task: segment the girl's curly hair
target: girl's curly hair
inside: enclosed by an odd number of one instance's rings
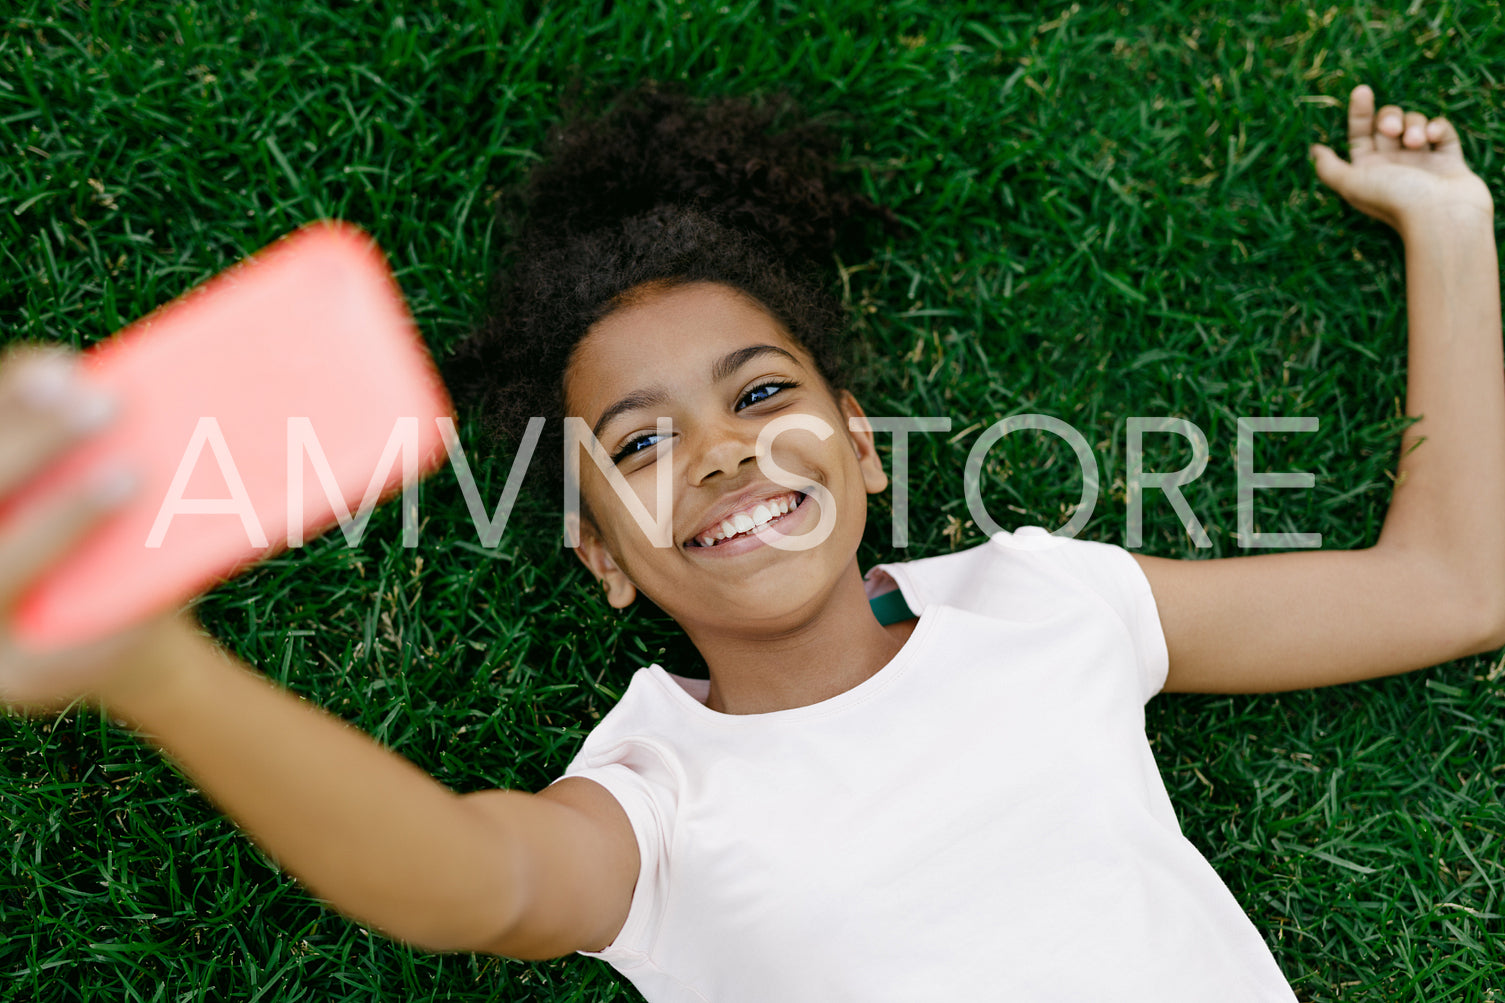
[[[570,123],[553,133],[545,160],[529,180],[525,215],[509,257],[513,264],[494,278],[487,315],[444,367],[456,397],[478,405],[486,433],[519,442],[530,416],[546,416],[544,447],[559,446],[564,411],[563,376],[573,351],[592,326],[644,290],[709,280],[735,288],[762,305],[812,356],[832,387],[845,386],[844,309],[834,292],[833,253],[848,223],[866,215],[894,225],[894,217],[865,198],[840,191],[832,183],[835,142],[825,130],[808,120],[775,130],[775,122],[798,112],[785,95],[759,103],[731,97],[700,103],[650,83],[627,93],[604,117]]]

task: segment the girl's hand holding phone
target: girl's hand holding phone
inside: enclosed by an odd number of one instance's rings
[[[173,618],[159,619],[79,647],[38,653],[16,638],[9,628],[15,606],[28,587],[132,494],[131,470],[111,469],[85,489],[58,504],[0,524],[0,705],[10,712],[56,712],[131,665],[152,664],[153,641]],[[0,366],[0,510],[34,476],[81,440],[109,426],[114,402],[74,380],[75,357],[63,351],[28,349],[12,352]]]
[[[0,367],[0,706],[50,708],[85,695],[110,706],[112,697],[159,691],[165,676],[211,649],[190,617],[164,615],[271,553],[315,535],[435,468],[446,455],[439,426],[452,418],[450,403],[382,255],[368,236],[348,225],[324,221],[305,226],[79,356],[36,350],[17,353]],[[214,469],[233,498],[215,494]],[[92,690],[109,680],[110,695]]]

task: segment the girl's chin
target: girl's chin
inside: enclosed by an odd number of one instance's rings
[[[769,639],[787,635],[810,620],[810,612],[816,601],[816,597],[779,593],[765,595],[739,596],[735,605],[729,603],[697,608],[696,616],[684,619],[675,618],[693,637],[703,641],[710,637]]]

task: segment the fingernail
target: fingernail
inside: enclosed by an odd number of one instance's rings
[[[137,486],[137,478],[132,471],[119,467],[113,467],[99,472],[93,477],[90,492],[91,499],[101,507],[112,508],[121,504],[131,497]]]
[[[81,432],[91,432],[97,430],[107,424],[115,414],[116,408],[114,399],[96,390],[84,389],[74,393],[68,408],[68,420],[75,429]]]
[[[63,357],[55,356],[44,356],[31,362],[18,375],[17,383],[20,396],[30,405],[37,408],[48,408],[60,402],[67,394],[72,378],[72,363]]]

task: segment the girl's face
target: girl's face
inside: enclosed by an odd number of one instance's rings
[[[611,604],[626,607],[640,589],[694,636],[704,631],[758,634],[792,629],[812,616],[843,575],[852,570],[865,523],[866,494],[882,490],[887,482],[865,421],[848,422],[863,415],[850,393],[832,394],[810,357],[763,308],[728,286],[695,283],[649,293],[598,322],[577,347],[564,376],[566,412],[583,419],[642,506],[655,518],[660,464],[672,467],[672,546],[657,548],[582,448],[579,489],[585,507],[578,555],[604,584]],[[773,438],[762,463],[758,451],[759,433],[774,420],[792,427]],[[656,433],[660,416],[673,421],[668,442]],[[824,440],[813,429],[830,431]]]

